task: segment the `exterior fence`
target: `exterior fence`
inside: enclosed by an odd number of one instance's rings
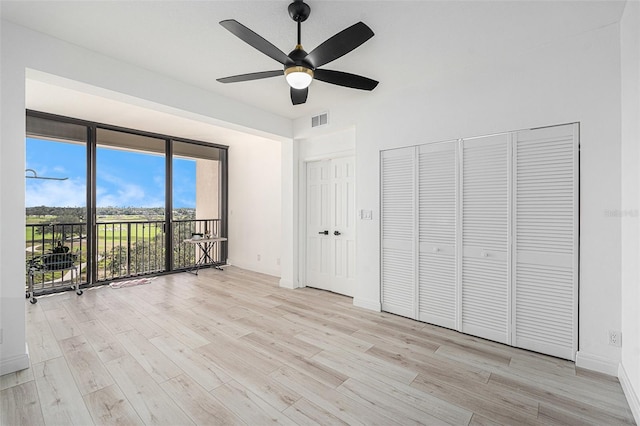
[[[185,239],[191,238],[193,234],[219,235],[220,219],[194,219],[192,220],[177,220],[172,222],[171,247],[171,264],[167,266],[167,223],[163,221],[124,221],[102,222],[96,224],[96,255],[94,259],[86,259],[79,276],[81,285],[89,282],[91,266],[95,268],[97,282],[104,282],[131,277],[159,273],[169,270],[178,271],[195,267],[198,253],[195,245],[183,243]],[[89,253],[87,225],[83,223],[62,223],[58,224],[26,224],[26,259],[28,265],[43,254],[52,253],[57,246],[67,247],[70,253]],[[68,286],[64,272],[37,275],[33,290],[40,291]],[[216,245],[211,254],[216,264],[223,263],[221,246]],[[28,278],[25,268],[25,284]]]

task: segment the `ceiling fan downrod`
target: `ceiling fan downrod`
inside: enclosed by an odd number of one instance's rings
[[[288,11],[290,16],[297,24],[297,45],[301,48],[301,23],[305,21],[309,17],[310,13],[310,6],[306,4],[303,0],[293,0],[295,1],[288,6]]]

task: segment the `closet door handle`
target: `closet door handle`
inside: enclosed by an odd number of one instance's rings
[[[329,231],[327,230],[322,231],[318,232],[318,234],[324,235],[328,235],[329,233]]]
[[[339,231],[335,230],[334,233],[335,236],[341,235],[341,233]]]

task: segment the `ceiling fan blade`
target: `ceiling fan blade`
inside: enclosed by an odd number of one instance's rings
[[[314,72],[314,79],[333,84],[356,89],[367,90],[373,90],[378,85],[378,81],[373,80],[363,76],[337,71],[322,69],[316,69]]]
[[[316,68],[332,61],[350,52],[365,42],[374,35],[373,31],[363,22],[359,22],[333,36],[321,44],[308,54],[306,58]]]
[[[230,83],[248,81],[267,78],[278,76],[282,76],[284,74],[283,70],[276,70],[272,71],[267,71],[236,75],[222,78],[218,78],[217,81],[223,83]]]
[[[308,94],[308,88],[301,89],[297,89],[291,88],[291,91],[290,89],[292,104],[295,105],[303,104],[306,102]]]
[[[224,20],[220,22],[222,26],[242,40],[251,46],[280,63],[284,65],[290,65],[294,63],[287,55],[271,43],[253,31],[235,20],[231,19],[232,20]]]

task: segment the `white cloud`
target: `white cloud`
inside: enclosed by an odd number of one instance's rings
[[[102,207],[115,206],[126,207],[130,206],[137,207],[160,207],[164,206],[164,193],[159,197],[154,195],[150,195],[145,192],[144,188],[139,185],[125,182],[123,180],[113,176],[105,176],[104,179],[115,186],[111,190],[104,187],[97,187],[97,206]]]
[[[25,201],[26,207],[44,206],[67,207],[80,207],[86,205],[86,188],[84,179],[76,178],[63,181],[27,179],[26,197]],[[153,186],[145,191],[144,187],[113,175],[101,175],[106,184],[97,188],[97,207],[119,206],[124,207],[163,207],[165,194],[162,189],[154,190]]]
[[[43,180],[30,180],[27,184],[26,196],[25,201],[26,207],[45,206],[68,207],[81,207],[86,205],[86,192],[84,180],[79,179],[71,179],[63,181]]]

